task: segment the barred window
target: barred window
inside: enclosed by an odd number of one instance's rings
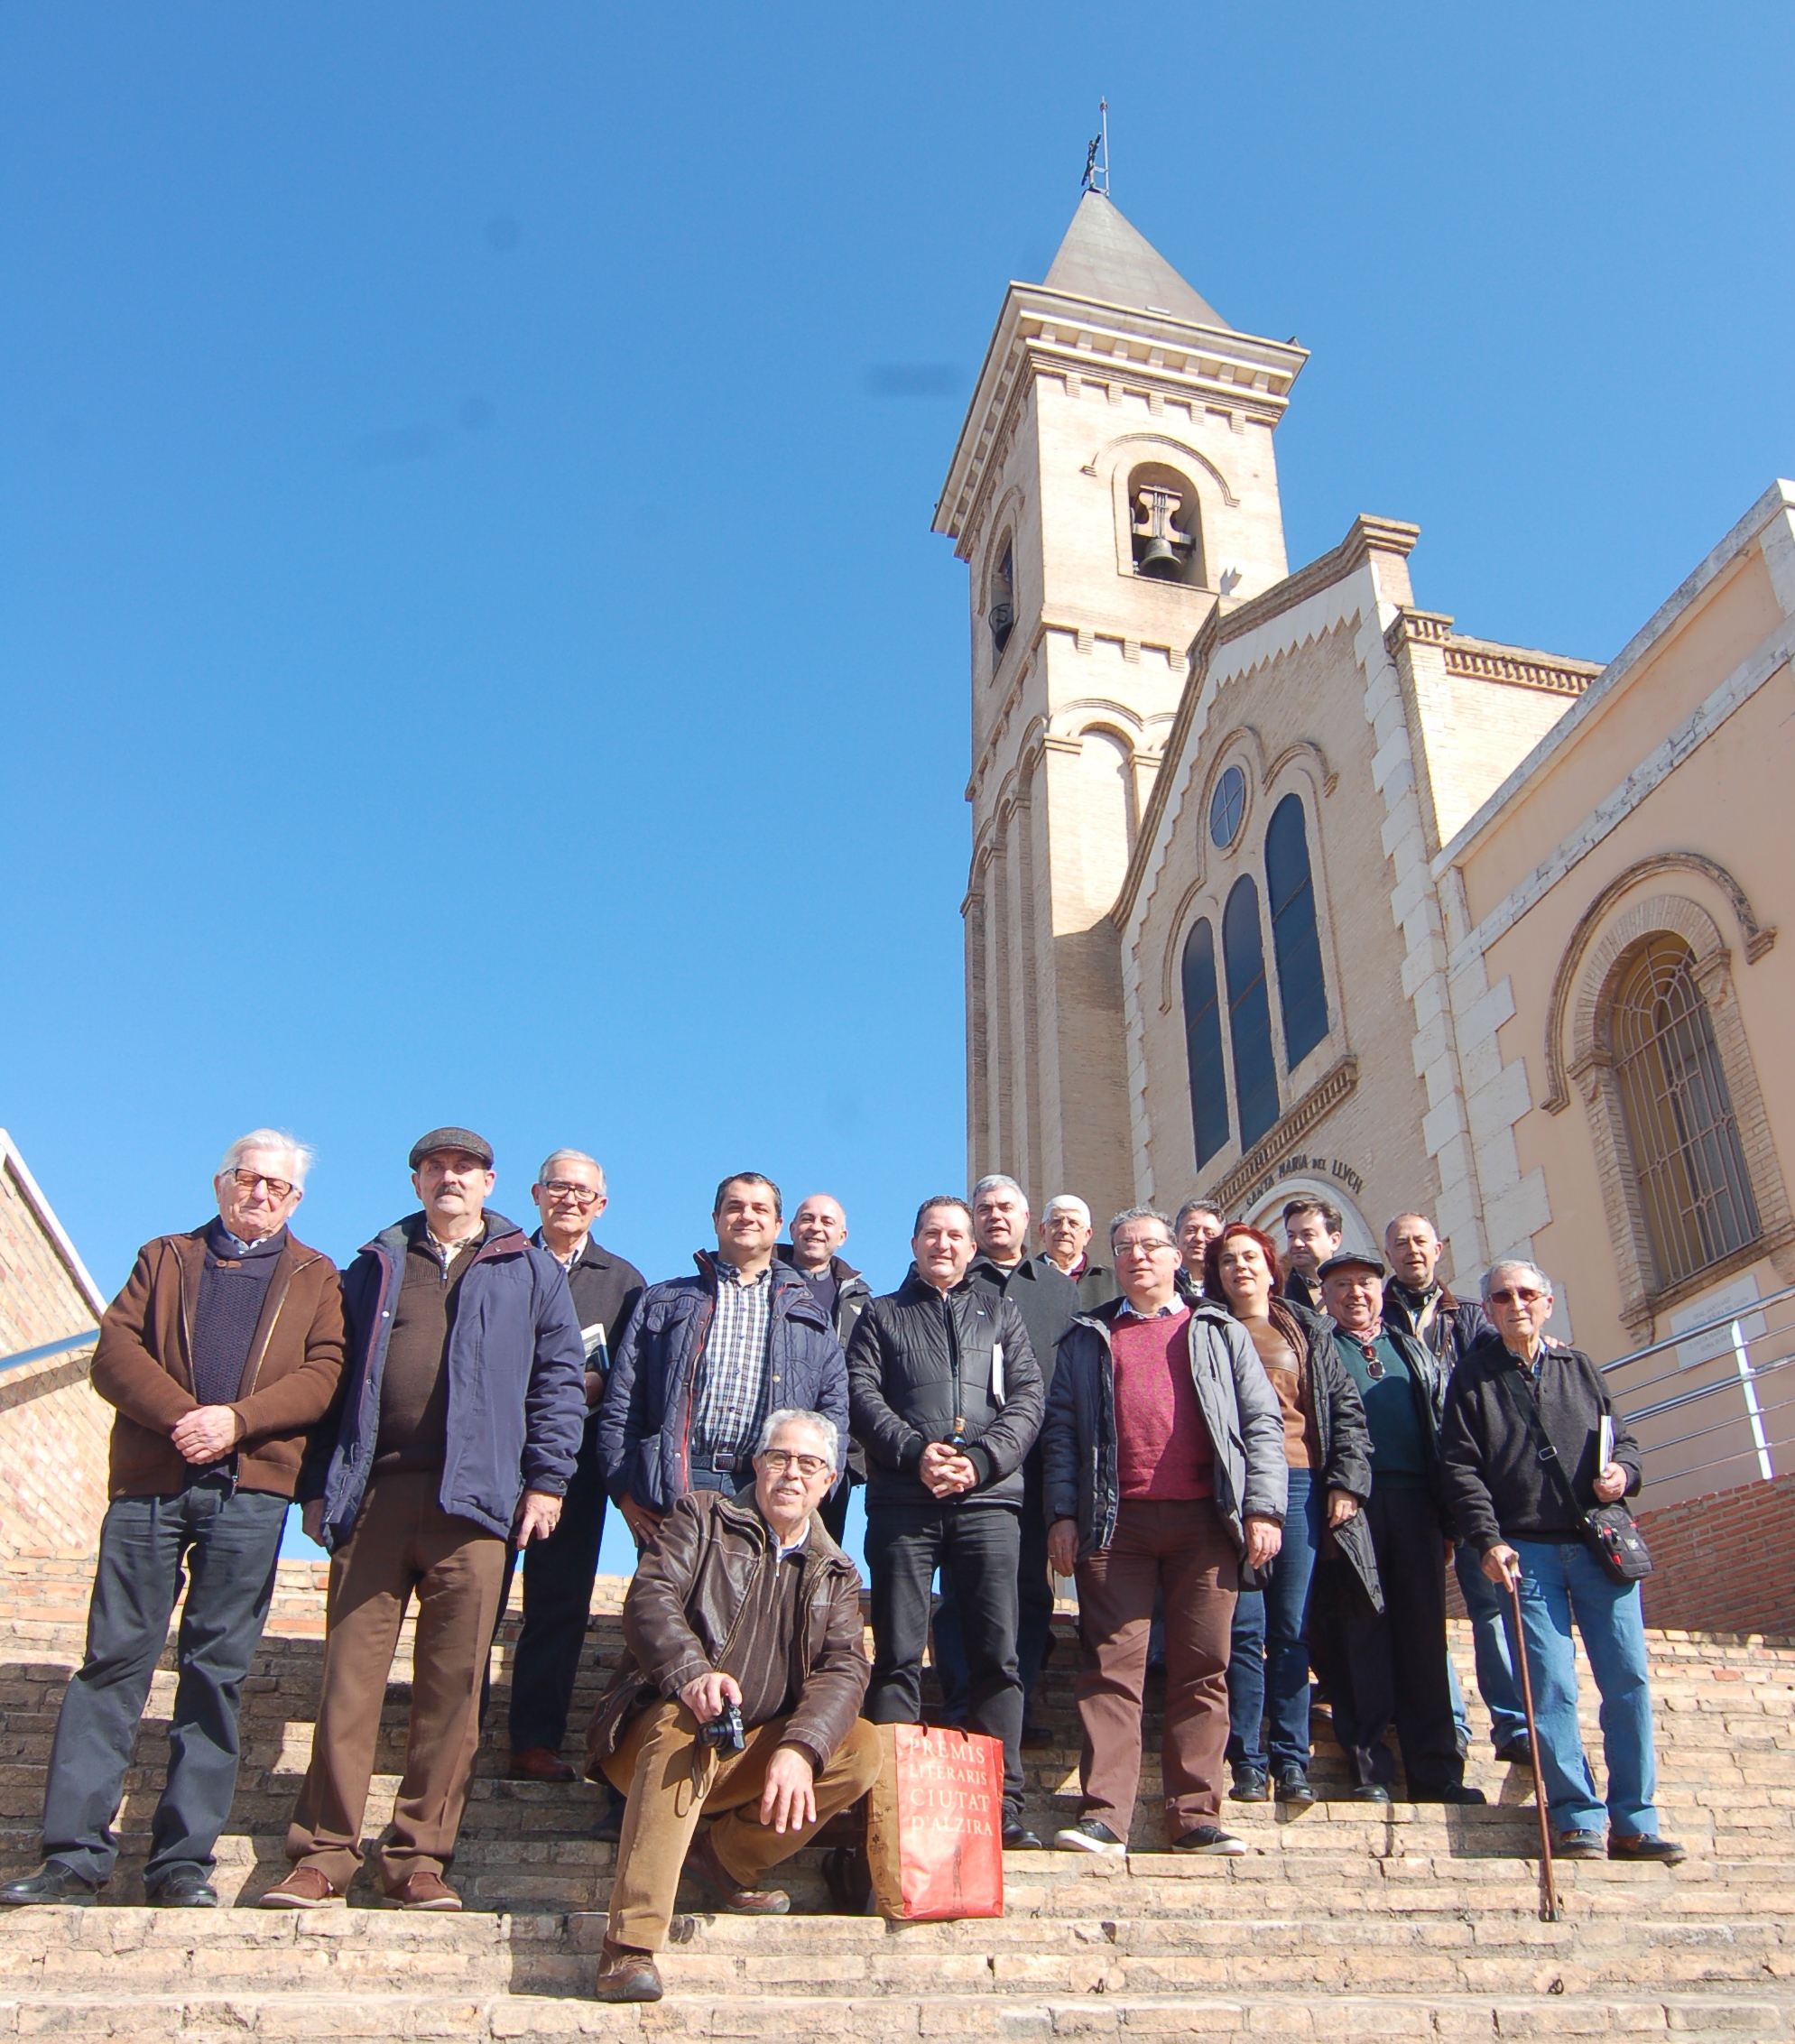
[[[1199,1169],[1228,1142],[1229,1122],[1213,926],[1206,917],[1194,924],[1183,949],[1181,971],[1188,1067],[1197,1165]]]
[[[1265,843],[1265,869],[1288,1070],[1291,1070],[1328,1035],[1328,1015],[1303,804],[1294,792],[1279,802],[1268,828]]]
[[[1230,892],[1223,914],[1223,937],[1240,1144],[1247,1150],[1272,1128],[1278,1116],[1279,1102],[1257,891],[1252,878],[1242,876]]]
[[[1694,953],[1681,939],[1662,931],[1650,937],[1617,975],[1610,1013],[1611,1040],[1627,1138],[1660,1287],[1669,1287],[1718,1262],[1757,1238],[1761,1229],[1707,1003],[1694,976]]]

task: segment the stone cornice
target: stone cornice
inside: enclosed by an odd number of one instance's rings
[[[1299,347],[1050,291],[1044,286],[1013,282],[1009,287],[953,455],[931,528],[952,537],[961,558],[969,558],[991,456],[1000,448],[1022,394],[1041,373],[1155,397],[1245,412],[1271,427],[1282,416],[1290,389],[1309,356]]]
[[[1404,606],[1384,634],[1385,645],[1394,658],[1404,645],[1420,644],[1439,646],[1448,675],[1580,696],[1602,672],[1601,664],[1474,638],[1452,632],[1452,617]]]

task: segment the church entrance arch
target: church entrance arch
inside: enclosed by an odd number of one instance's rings
[[[1381,1242],[1340,1182],[1328,1177],[1299,1172],[1283,1179],[1254,1202],[1243,1216],[1278,1244],[1281,1254],[1284,1239],[1281,1216],[1285,1204],[1297,1198],[1311,1198],[1331,1204],[1342,1216],[1342,1247],[1383,1256]]]

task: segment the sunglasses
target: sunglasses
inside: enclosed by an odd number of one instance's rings
[[[1534,1304],[1547,1295],[1537,1290],[1517,1287],[1494,1290],[1488,1296],[1489,1303],[1501,1306]]]

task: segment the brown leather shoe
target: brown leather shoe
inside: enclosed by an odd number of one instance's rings
[[[709,1891],[726,1913],[756,1916],[782,1916],[790,1912],[790,1897],[783,1890],[757,1891],[742,1888],[720,1864],[708,1830],[689,1850],[683,1871]]]
[[[601,1962],[595,1984],[595,1995],[598,2001],[611,2002],[645,2002],[662,2000],[664,1988],[652,1956],[644,1950],[615,1945],[607,1937],[601,1947]]]
[[[345,1893],[335,1889],[325,1876],[314,1867],[300,1865],[283,1880],[265,1891],[256,1906],[270,1909],[310,1910],[346,1901]]]
[[[538,1747],[512,1752],[504,1778],[514,1780],[527,1780],[560,1784],[572,1783],[577,1778],[574,1769],[563,1762],[557,1753],[547,1748]]]
[[[389,1901],[401,1909],[417,1911],[458,1912],[463,1909],[462,1898],[437,1873],[424,1869],[411,1874],[399,1888],[389,1891]]]

